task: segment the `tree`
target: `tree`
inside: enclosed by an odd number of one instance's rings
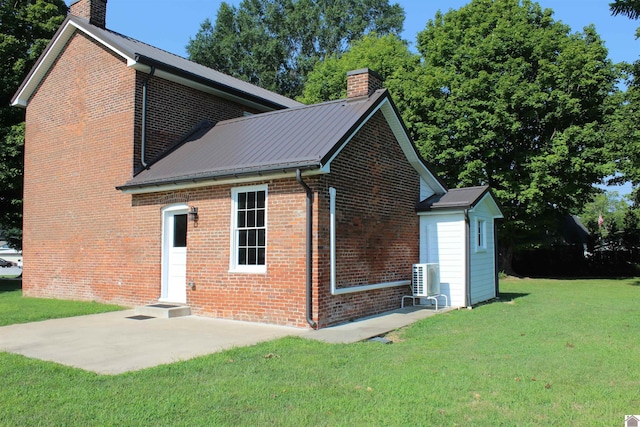
[[[371,32],[382,34],[401,34],[404,18],[404,10],[397,4],[390,5],[388,0],[243,0],[237,8],[223,2],[218,11],[214,26],[208,19],[203,22],[199,31],[186,47],[191,60],[292,98],[300,95],[308,72],[320,61],[330,56],[343,53],[352,42]]]
[[[308,104],[345,98],[347,86],[347,72],[367,67],[377,72],[384,80],[384,85],[391,93],[394,98],[400,100],[409,76],[417,71],[421,65],[419,56],[410,52],[407,43],[393,34],[379,36],[374,33],[365,36],[352,44],[350,49],[342,55],[333,55],[318,63],[314,69],[308,74],[302,97],[298,98],[302,102]]]
[[[0,207],[0,230],[12,246],[19,246],[21,237],[23,148],[24,142],[24,110],[9,107],[10,100],[66,15],[67,8],[63,0],[0,0]]]
[[[638,19],[640,16],[640,0],[616,0],[610,4],[610,9],[614,15],[622,14],[627,16],[631,19]]]
[[[606,151],[608,137],[603,126],[607,112],[604,105],[616,89],[617,73],[600,38],[593,27],[585,27],[582,33],[570,33],[570,27],[553,20],[551,11],[527,0],[474,0],[460,9],[437,14],[418,35],[418,49],[423,58],[423,74],[413,92],[405,94],[414,122],[410,128],[423,156],[435,166],[436,170],[450,187],[490,184],[506,213],[501,234],[502,268],[509,273],[513,248],[518,244],[534,245],[541,243],[546,230],[554,229],[558,216],[579,210],[593,195],[593,185],[614,171]]]
[[[622,235],[624,227],[624,221],[630,206],[625,199],[620,196],[618,192],[614,191],[601,191],[593,196],[592,200],[585,205],[580,214],[580,218],[583,224],[588,230],[598,245],[605,245],[611,247],[619,247],[622,242]]]
[[[617,166],[618,175],[616,179],[618,183],[630,181],[634,188],[630,196],[632,203],[625,216],[624,225],[624,243],[627,248],[640,248],[640,166],[640,128],[638,124],[638,118],[640,114],[640,60],[636,60],[632,65],[624,64],[627,75],[625,98],[621,108],[616,113],[615,118],[612,122],[612,126],[619,133],[619,142],[615,147]],[[617,0],[610,4],[610,9],[614,15],[621,14],[635,20],[640,19],[640,0]],[[640,27],[636,32],[636,38],[640,37]]]

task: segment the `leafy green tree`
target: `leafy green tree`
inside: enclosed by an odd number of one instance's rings
[[[308,72],[320,61],[330,56],[343,53],[352,42],[371,32],[382,34],[401,34],[404,20],[404,10],[397,4],[390,5],[388,0],[243,0],[237,8],[224,2],[220,5],[214,25],[208,19],[203,22],[199,31],[186,47],[191,60],[268,89],[293,98],[300,96]]]
[[[619,138],[618,143],[612,151],[616,153],[616,158],[618,175],[614,181],[621,182],[631,182],[634,188],[630,196],[632,203],[625,216],[624,227],[624,242],[627,247],[640,248],[640,129],[638,121],[640,114],[640,60],[636,60],[633,64],[624,66],[627,76],[625,98],[621,108],[617,110],[615,118],[612,122],[612,127],[617,131]],[[621,14],[635,20],[640,19],[640,0],[617,0],[610,4],[610,9],[614,15]],[[640,27],[636,32],[636,38],[640,37]]]
[[[623,225],[623,241],[626,248],[631,249],[640,249],[640,187],[636,186],[635,188],[629,196],[632,203],[625,213]]]
[[[616,0],[610,4],[610,9],[614,15],[622,14],[627,16],[631,19],[638,19],[640,16],[640,0]]]
[[[377,72],[384,80],[384,84],[396,100],[401,100],[404,89],[410,75],[416,73],[420,66],[420,56],[409,51],[407,43],[393,34],[389,34],[381,36],[372,33],[353,43],[348,51],[341,55],[332,55],[316,65],[313,71],[308,74],[302,97],[298,98],[302,102],[308,104],[343,98],[346,98],[347,76],[346,72],[367,67]]]
[[[9,106],[10,100],[29,71],[65,17],[67,8],[63,0],[0,0],[0,208],[0,227],[6,239],[14,246],[19,246],[21,237],[23,148],[24,142],[24,110]]]
[[[582,222],[595,239],[597,244],[611,244],[615,246],[622,244],[622,236],[625,218],[630,207],[627,200],[615,191],[602,191],[593,195],[593,199],[585,205],[579,216]]]
[[[447,184],[453,187],[486,184],[491,185],[505,212],[501,236],[502,268],[509,272],[514,245],[539,243],[547,230],[552,229],[559,215],[576,211],[593,197],[593,185],[614,171],[606,150],[608,136],[603,125],[607,116],[606,103],[616,90],[617,73],[600,38],[593,27],[585,27],[582,33],[572,33],[569,27],[552,19],[552,11],[527,0],[474,0],[460,9],[437,14],[418,35],[418,49],[423,58],[423,74],[412,92],[405,95],[415,121],[411,128],[423,156],[430,161]]]

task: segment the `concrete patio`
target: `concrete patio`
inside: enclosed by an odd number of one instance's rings
[[[247,346],[287,336],[295,336],[331,343],[353,343],[382,335],[427,317],[446,312],[452,308],[436,310],[422,307],[408,307],[341,325],[317,330],[310,330],[273,325],[191,316],[168,318],[153,317],[142,320],[134,320],[135,310],[129,310],[0,327],[0,351],[20,354],[29,357],[58,363],[102,374],[118,374],[175,362],[213,353],[236,347]]]

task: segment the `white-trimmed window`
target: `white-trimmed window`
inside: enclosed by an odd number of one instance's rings
[[[232,189],[232,226],[230,271],[265,273],[266,269],[267,195],[267,184],[258,186],[242,187]]]
[[[487,246],[486,245],[486,221],[483,219],[478,219],[477,222],[477,244],[476,249],[477,251],[481,251],[486,250]]]

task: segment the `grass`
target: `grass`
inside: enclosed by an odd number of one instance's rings
[[[640,354],[636,348],[640,315],[637,305],[640,288],[639,280],[526,280],[508,279],[502,281],[503,300],[468,310],[455,311],[429,318],[391,334],[393,345],[368,342],[346,345],[330,345],[293,337],[140,371],[114,376],[105,376],[0,352],[0,377],[2,381],[0,425],[146,425],[312,425],[316,426],[439,425],[623,425],[624,415],[640,412]],[[4,309],[0,307],[0,323],[6,324]]]
[[[67,317],[121,310],[123,308],[115,305],[108,305],[91,302],[86,302],[22,297],[21,288],[21,279],[0,279],[0,326],[4,326],[12,324],[31,322],[57,318]]]

